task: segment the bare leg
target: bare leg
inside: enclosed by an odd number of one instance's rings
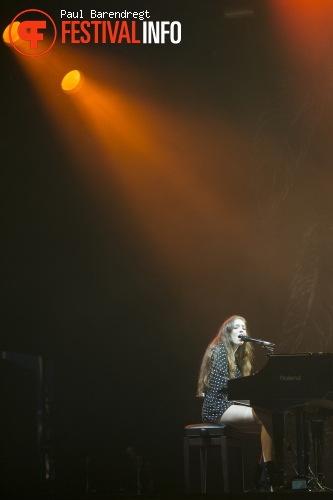
[[[255,419],[261,426],[261,442],[263,458],[263,462],[273,461],[274,459],[273,437],[272,420],[271,415],[267,412],[260,410],[253,410],[253,415]]]
[[[260,433],[261,437],[261,442],[263,457],[264,461],[272,461],[273,459],[272,419],[269,413],[262,410],[253,410],[252,408],[238,405],[231,405],[224,413],[218,423],[229,425],[244,432],[251,433]]]
[[[263,410],[253,409],[249,407],[245,407],[238,405],[231,405],[225,412],[219,420],[219,423],[229,425],[244,432],[255,432],[260,433],[261,439],[262,452],[264,463],[263,471],[261,477],[259,491],[273,491],[273,488],[281,488],[284,484],[284,474],[282,469],[278,469],[274,462],[273,435],[272,417],[270,413]]]

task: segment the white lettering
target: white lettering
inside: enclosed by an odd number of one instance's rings
[[[167,28],[166,30],[166,26],[170,24],[170,22],[164,21],[162,21],[161,24],[161,43],[165,44],[165,36],[166,34],[170,34],[170,32]]]
[[[83,19],[83,13],[82,8],[81,10],[74,12],[68,12],[65,10],[61,10],[60,17],[61,15],[61,18],[65,17],[69,19]]]
[[[180,43],[181,39],[181,23],[177,21],[173,21],[170,26],[171,30],[170,35],[170,39],[173,44],[177,44]],[[177,28],[177,38],[175,38],[175,25]]]
[[[164,44],[168,34],[171,43],[176,44],[180,43],[181,39],[181,23],[177,21],[170,22],[168,21],[157,22],[149,21],[148,22],[144,21],[143,24],[143,43],[147,43],[149,44],[153,43],[157,44],[161,43]]]
[[[107,18],[112,19],[128,19],[130,18],[142,20],[150,18],[150,15],[148,10],[137,12],[139,11],[126,11],[128,10],[120,11],[97,11],[94,9],[90,9],[90,19],[103,19]],[[62,9],[61,13],[61,17],[77,17],[75,16],[66,16],[66,11]],[[82,17],[82,9],[81,12],[81,19]]]

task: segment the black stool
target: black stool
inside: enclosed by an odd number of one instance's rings
[[[223,492],[236,491],[244,491],[244,486],[241,439],[240,435],[230,426],[205,423],[200,423],[185,426],[184,449],[184,459],[185,489],[186,493],[191,493],[190,449],[193,447],[199,448],[200,454],[200,481],[201,493],[207,493],[207,451],[213,447],[220,447],[222,465],[223,487]]]

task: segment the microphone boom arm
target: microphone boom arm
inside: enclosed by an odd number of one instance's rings
[[[272,354],[275,346],[276,345],[270,342],[264,341],[260,339],[256,339],[248,337],[244,335],[239,335],[238,337],[245,342],[250,342],[255,343],[266,349],[271,352]]]

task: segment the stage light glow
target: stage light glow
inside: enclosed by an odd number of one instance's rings
[[[116,58],[112,57],[112,82],[106,78],[105,68],[111,59],[79,53],[59,44],[41,58],[22,57],[13,50],[14,55],[32,80],[49,116],[62,138],[64,150],[71,159],[71,167],[77,171],[79,183],[93,196],[91,210],[100,209],[99,215],[109,222],[110,214],[114,214],[114,189],[126,215],[139,232],[143,247],[147,245],[150,258],[162,263],[168,273],[174,273],[184,284],[192,283],[195,268],[199,281],[219,290],[224,262],[228,258],[222,245],[216,244],[216,235],[227,234],[231,237],[251,238],[251,226],[238,199],[221,196],[221,191],[205,172],[222,172],[225,186],[237,185],[244,161],[242,151],[248,151],[253,140],[246,130],[242,133],[238,120],[233,128],[230,122],[221,119],[220,113],[214,114],[207,108],[207,114],[194,112],[192,102],[176,109],[168,103],[151,97],[146,88],[145,81],[155,77],[149,74],[143,78],[141,73]],[[64,74],[72,68],[83,69],[84,82],[81,91],[66,96],[59,90]],[[206,297],[207,289],[203,288],[191,302],[199,306]],[[178,84],[187,89],[187,82],[180,80]],[[181,301],[187,293],[180,287]],[[227,191],[233,192],[236,188],[229,187]]]
[[[20,39],[19,35],[18,34],[18,27],[20,23],[17,21],[11,25],[11,24],[6,27],[3,33],[3,39],[5,44],[9,46],[11,45],[11,41],[10,36],[11,34],[12,41],[13,43],[17,43]]]
[[[78,91],[82,87],[83,77],[82,73],[78,70],[72,70],[66,74],[62,80],[61,84],[62,90],[66,93],[74,93]]]
[[[294,0],[291,2],[288,0],[272,0],[269,4],[273,21],[276,27],[281,40],[281,46],[284,46],[287,54],[292,60],[292,64],[298,63],[302,63],[305,67],[317,70],[325,61],[330,60],[332,38],[333,2],[330,0],[322,0],[315,2],[312,0]]]

